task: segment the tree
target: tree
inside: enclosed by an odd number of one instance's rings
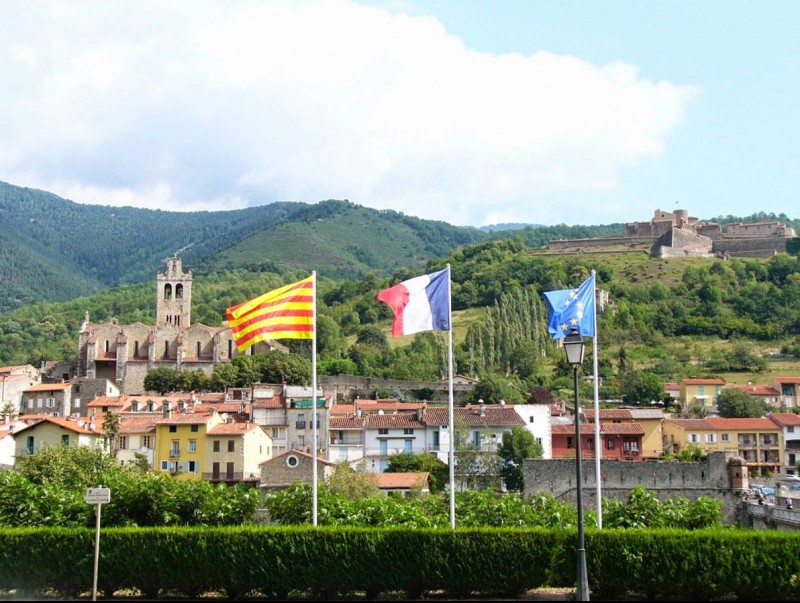
[[[742,389],[734,387],[729,387],[722,390],[717,399],[717,407],[720,417],[727,418],[738,418],[761,417],[765,415],[768,411],[768,406],[763,400],[757,399],[750,395]]]
[[[430,473],[430,491],[433,493],[444,491],[449,482],[449,468],[447,464],[434,456],[426,454],[414,455],[406,453],[398,453],[391,456],[385,471],[387,473],[426,472]]]
[[[339,494],[351,499],[355,499],[379,495],[380,493],[376,475],[365,471],[358,471],[350,466],[347,461],[340,461],[334,468],[333,472],[326,481],[326,487],[332,493]]]
[[[622,377],[621,389],[623,393],[623,401],[627,404],[648,404],[652,401],[659,401],[663,399],[664,395],[664,383],[662,378],[658,375],[649,372],[630,370],[625,373]]]
[[[174,369],[163,367],[159,367],[148,372],[144,380],[144,386],[147,391],[154,391],[162,395],[175,391],[180,388],[181,379],[180,374]]]
[[[110,453],[111,455],[116,457],[116,442],[120,429],[120,417],[118,413],[112,412],[107,412],[103,424],[103,429],[107,439]]]
[[[273,351],[263,356],[263,363],[260,369],[260,374],[262,382],[271,383],[288,383],[302,385],[311,384],[311,363],[310,358],[303,358],[295,354],[287,354],[277,351]]]
[[[502,441],[498,448],[498,453],[502,461],[500,473],[508,490],[522,492],[524,487],[523,461],[527,458],[543,458],[543,447],[528,430],[521,426],[514,426],[510,432],[504,434]]]

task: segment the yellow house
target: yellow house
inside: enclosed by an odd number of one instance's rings
[[[260,480],[260,464],[272,458],[273,450],[273,442],[263,426],[248,422],[233,422],[229,420],[214,426],[208,430],[205,451],[205,460],[202,478],[214,482],[252,482],[255,486]]]
[[[700,379],[690,378],[681,380],[680,385],[680,402],[687,406],[699,406],[706,409],[710,409],[716,407],[718,397],[725,385],[724,379]]]
[[[723,450],[735,451],[735,448],[730,448],[727,442],[721,442],[717,429],[708,419],[664,419],[663,424],[663,431],[662,435],[664,452],[670,451],[676,454],[691,446],[696,446],[705,453]]]
[[[207,432],[224,421],[216,410],[200,413],[193,412],[173,413],[170,403],[164,403],[162,418],[156,421],[154,468],[175,474],[179,479],[192,480],[200,480],[207,469],[205,468]]]
[[[784,464],[784,457],[783,432],[782,428],[768,418],[710,418],[706,420],[714,426],[719,435],[719,439],[727,444],[727,449],[732,449],[739,456],[745,459],[751,476],[760,475],[764,476],[773,473],[780,473]]]

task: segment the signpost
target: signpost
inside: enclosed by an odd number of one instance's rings
[[[97,590],[99,557],[100,535],[101,511],[101,505],[110,502],[110,489],[101,486],[97,488],[88,488],[85,497],[86,504],[97,504],[96,517],[96,524],[95,547],[92,598],[93,602],[97,600]]]

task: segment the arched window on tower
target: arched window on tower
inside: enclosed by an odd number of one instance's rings
[[[167,341],[165,341],[164,356],[164,358],[168,358],[169,356],[169,342]]]
[[[175,298],[178,299],[182,299],[183,295],[183,288],[182,284],[177,284],[175,288]]]
[[[172,298],[172,285],[167,283],[164,287],[164,299],[168,300]]]
[[[134,342],[134,357],[137,358],[139,357],[139,342],[138,340]]]
[[[199,359],[201,356],[201,342],[198,341],[196,345],[197,351],[196,355]]]

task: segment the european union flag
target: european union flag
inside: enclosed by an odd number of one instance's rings
[[[562,339],[575,327],[582,336],[595,337],[595,278],[593,274],[576,289],[570,290],[558,290],[543,293],[543,298],[547,301],[549,315],[548,330],[553,339]]]

